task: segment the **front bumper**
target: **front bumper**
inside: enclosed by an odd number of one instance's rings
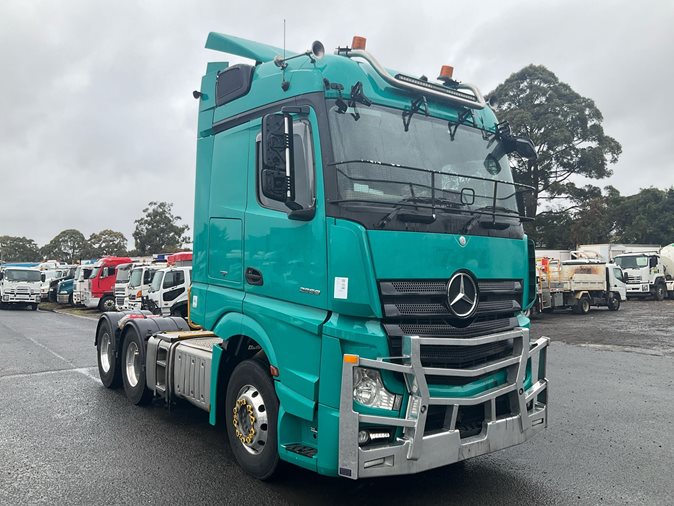
[[[85,307],[90,309],[95,308],[97,308],[100,301],[100,297],[86,297],[82,302],[82,303]]]
[[[1,298],[1,302],[10,304],[15,303],[28,303],[26,304],[39,303],[41,300],[41,296],[38,294],[9,293],[5,292]]]
[[[351,356],[343,362],[340,407],[339,436],[339,475],[353,479],[380,476],[411,474],[438,467],[522,443],[547,426],[547,395],[546,356],[549,338],[543,337],[529,344],[529,329],[519,328],[512,331],[473,338],[438,338],[407,336],[403,337],[403,359],[401,364],[382,359],[374,360]],[[410,396],[405,418],[399,418],[362,414],[354,411],[353,384],[353,369],[357,366],[402,373]],[[455,369],[424,367],[421,361],[421,346],[474,346],[511,339],[513,343],[512,353],[506,357],[471,368]],[[505,383],[472,396],[462,397],[431,397],[426,376],[478,377],[502,370],[507,372]],[[359,447],[358,434],[361,424],[403,428],[402,436],[391,442],[371,447]],[[461,406],[484,405],[485,415],[479,435],[462,438],[457,427],[457,415]],[[443,430],[425,434],[426,418],[431,405],[448,406]],[[507,396],[510,407],[509,414],[497,416],[496,401],[502,396]],[[524,385],[528,362],[531,370],[530,386],[525,390]]]
[[[628,294],[650,294],[650,287],[648,283],[634,283],[626,285],[626,290]]]
[[[68,304],[70,301],[70,296],[69,292],[64,294],[60,293],[58,294],[57,295],[57,302],[60,304]]]

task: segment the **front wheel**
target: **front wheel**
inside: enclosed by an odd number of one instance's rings
[[[620,305],[621,301],[619,297],[612,295],[610,295],[607,304],[609,310],[612,311],[617,311],[620,307]]]
[[[98,308],[101,312],[106,312],[115,311],[116,307],[115,306],[115,299],[111,296],[108,295],[103,297],[99,303]]]
[[[31,310],[33,311],[37,311],[38,309],[38,305],[39,304],[35,303],[31,305]]]
[[[277,442],[277,426],[279,405],[272,379],[264,363],[256,358],[239,363],[232,373],[227,389],[225,407],[227,431],[229,442],[236,459],[242,469],[257,479],[264,480],[271,478],[277,469],[279,461]]]
[[[654,291],[654,296],[657,301],[661,301],[664,300],[666,292],[666,287],[661,284],[657,284]]]
[[[144,344],[134,328],[130,327],[127,331],[122,349],[121,362],[121,370],[125,393],[129,401],[136,405],[143,405],[149,403],[153,397],[153,392],[147,388],[145,369],[144,365],[145,361],[145,349]]]

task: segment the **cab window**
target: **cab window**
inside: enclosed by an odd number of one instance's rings
[[[165,274],[163,285],[163,288],[168,289],[183,284],[185,280],[184,271],[170,271]]]

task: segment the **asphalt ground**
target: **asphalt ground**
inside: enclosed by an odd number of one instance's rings
[[[548,429],[525,444],[419,475],[356,481],[323,477],[288,465],[272,483],[261,483],[245,475],[235,463],[223,428],[209,426],[206,412],[182,403],[170,411],[158,403],[141,409],[128,403],[122,390],[105,390],[98,380],[93,334],[96,322],[92,318],[40,311],[0,311],[0,504],[209,504],[460,504],[673,504],[674,432],[671,425],[674,418],[674,301],[626,302],[617,314],[599,308],[584,316],[561,313],[541,316],[533,321],[532,335],[549,335],[553,341],[549,352],[550,416]]]

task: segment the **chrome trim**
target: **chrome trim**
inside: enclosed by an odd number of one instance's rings
[[[426,338],[415,336],[404,336],[402,363],[391,362],[391,358],[369,359],[358,357],[356,362],[343,362],[340,406],[339,431],[339,475],[354,479],[366,477],[415,473],[500,449],[523,442],[547,426],[547,400],[546,355],[549,338],[542,337],[530,343],[528,329],[518,328],[511,331],[473,338],[458,339]],[[403,373],[409,396],[407,411],[402,418],[360,414],[354,410],[353,385],[353,368],[358,366]],[[513,340],[511,355],[471,368],[453,369],[423,366],[421,362],[421,346],[431,344],[435,346],[471,346],[505,340]],[[506,383],[468,397],[432,397],[426,376],[476,377],[500,370],[506,371]],[[403,434],[392,442],[370,448],[358,446],[358,433],[361,422],[403,428]],[[457,422],[459,407],[485,403],[485,415],[482,431],[479,435],[461,438]],[[425,436],[426,418],[431,405],[449,406],[446,416],[447,426],[436,433]],[[496,417],[497,397],[515,392],[510,408],[510,413]],[[531,367],[531,386],[525,390],[524,386],[527,364]]]
[[[388,72],[368,51],[362,50],[348,49],[338,48],[334,54],[350,57],[360,57],[367,61],[380,76],[388,83],[398,88],[406,89],[439,99],[452,102],[474,109],[481,109],[486,108],[487,104],[480,90],[474,85],[467,83],[460,83],[456,86],[455,90],[468,90],[474,94],[476,100],[474,101],[432,89],[417,85],[411,82],[407,82],[397,79]],[[452,89],[448,87],[448,91]]]

